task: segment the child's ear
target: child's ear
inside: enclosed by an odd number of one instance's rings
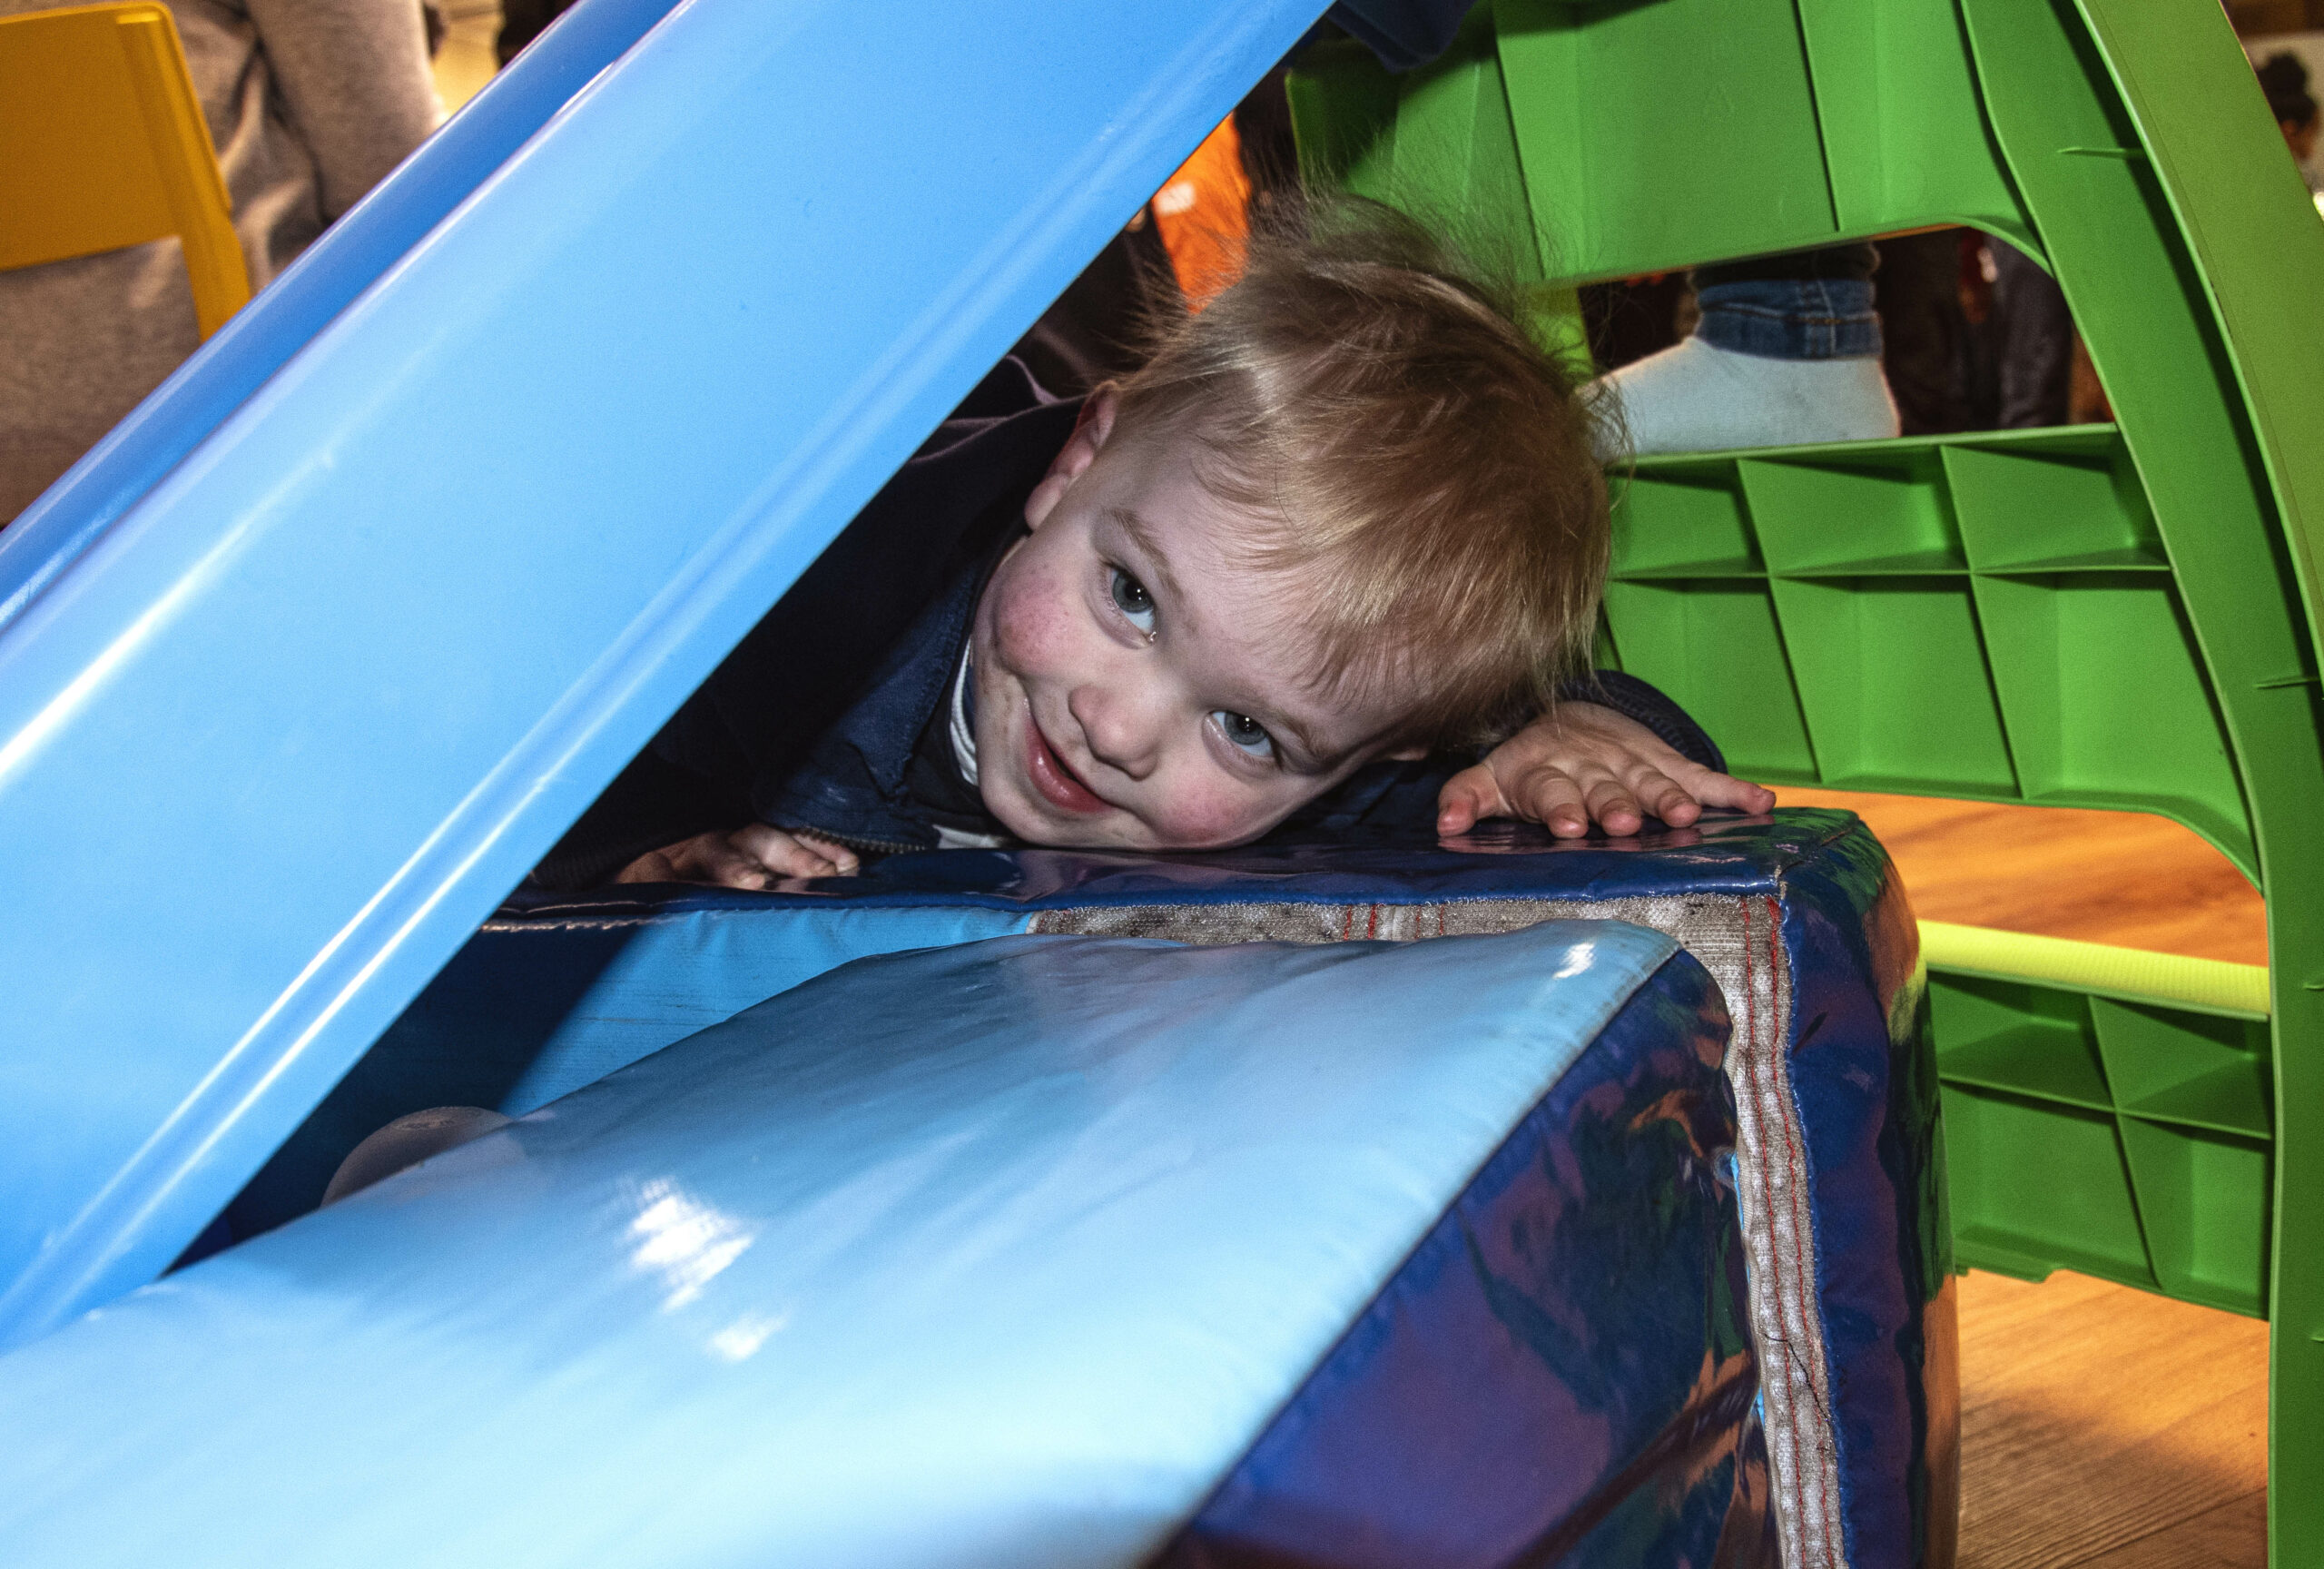
[[[1037,485],[1025,502],[1024,516],[1029,528],[1038,529],[1076,479],[1088,469],[1113,430],[1118,406],[1114,384],[1108,381],[1091,392],[1083,402],[1073,434],[1051,463],[1043,479]]]

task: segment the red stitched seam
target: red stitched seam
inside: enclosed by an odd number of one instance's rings
[[[1366,941],[1376,938],[1379,911],[1379,904],[1374,903],[1370,908],[1367,923]]]
[[[1748,900],[1738,903],[1743,925],[1743,1005],[1747,1046],[1757,1047],[1756,980],[1752,937],[1749,929],[1752,909]],[[1781,1264],[1771,1230],[1769,1234],[1769,1298],[1777,1315],[1775,1352],[1787,1365],[1795,1359],[1788,1327],[1783,1322],[1784,1293]],[[1785,1425],[1791,1440],[1791,1450],[1796,1462],[1801,1451],[1797,1416],[1787,1382],[1787,1392],[1781,1403]],[[1773,1204],[1768,1140],[1762,1136],[1758,1155],[1761,1189],[1765,1203]],[[1803,1480],[1796,1475],[1786,1480],[1793,1495],[1795,1509],[1804,1505]],[[1764,1124],[1767,1100],[1756,1081],[1750,1088]]]

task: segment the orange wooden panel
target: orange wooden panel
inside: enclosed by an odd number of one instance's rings
[[[1782,804],[1841,807],[1859,813],[1881,840],[1899,868],[1917,917],[2248,963],[2268,962],[2264,902],[2233,865],[2191,831],[2163,818],[2135,813],[2015,805],[1781,786],[1776,791]]]

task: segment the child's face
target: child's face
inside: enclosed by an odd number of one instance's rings
[[[1239,565],[1231,548],[1264,525],[1202,487],[1185,440],[1115,440],[1111,394],[1099,394],[1025,509],[1032,532],[999,566],[977,608],[973,636],[979,785],[987,808],[1014,834],[1030,843],[1064,847],[1206,848],[1248,842],[1384,751],[1380,737],[1398,717],[1377,700],[1354,704],[1310,690],[1314,641],[1300,629],[1305,586],[1294,577]]]

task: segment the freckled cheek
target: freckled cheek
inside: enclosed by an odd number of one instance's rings
[[[1001,660],[1019,675],[1053,675],[1069,671],[1074,651],[1088,632],[1088,618],[1062,570],[1030,563],[995,580],[992,627],[995,645]]]
[[[1285,804],[1273,794],[1239,786],[1207,768],[1192,778],[1183,776],[1164,792],[1164,799],[1147,820],[1165,848],[1230,844],[1252,837],[1279,816]]]

